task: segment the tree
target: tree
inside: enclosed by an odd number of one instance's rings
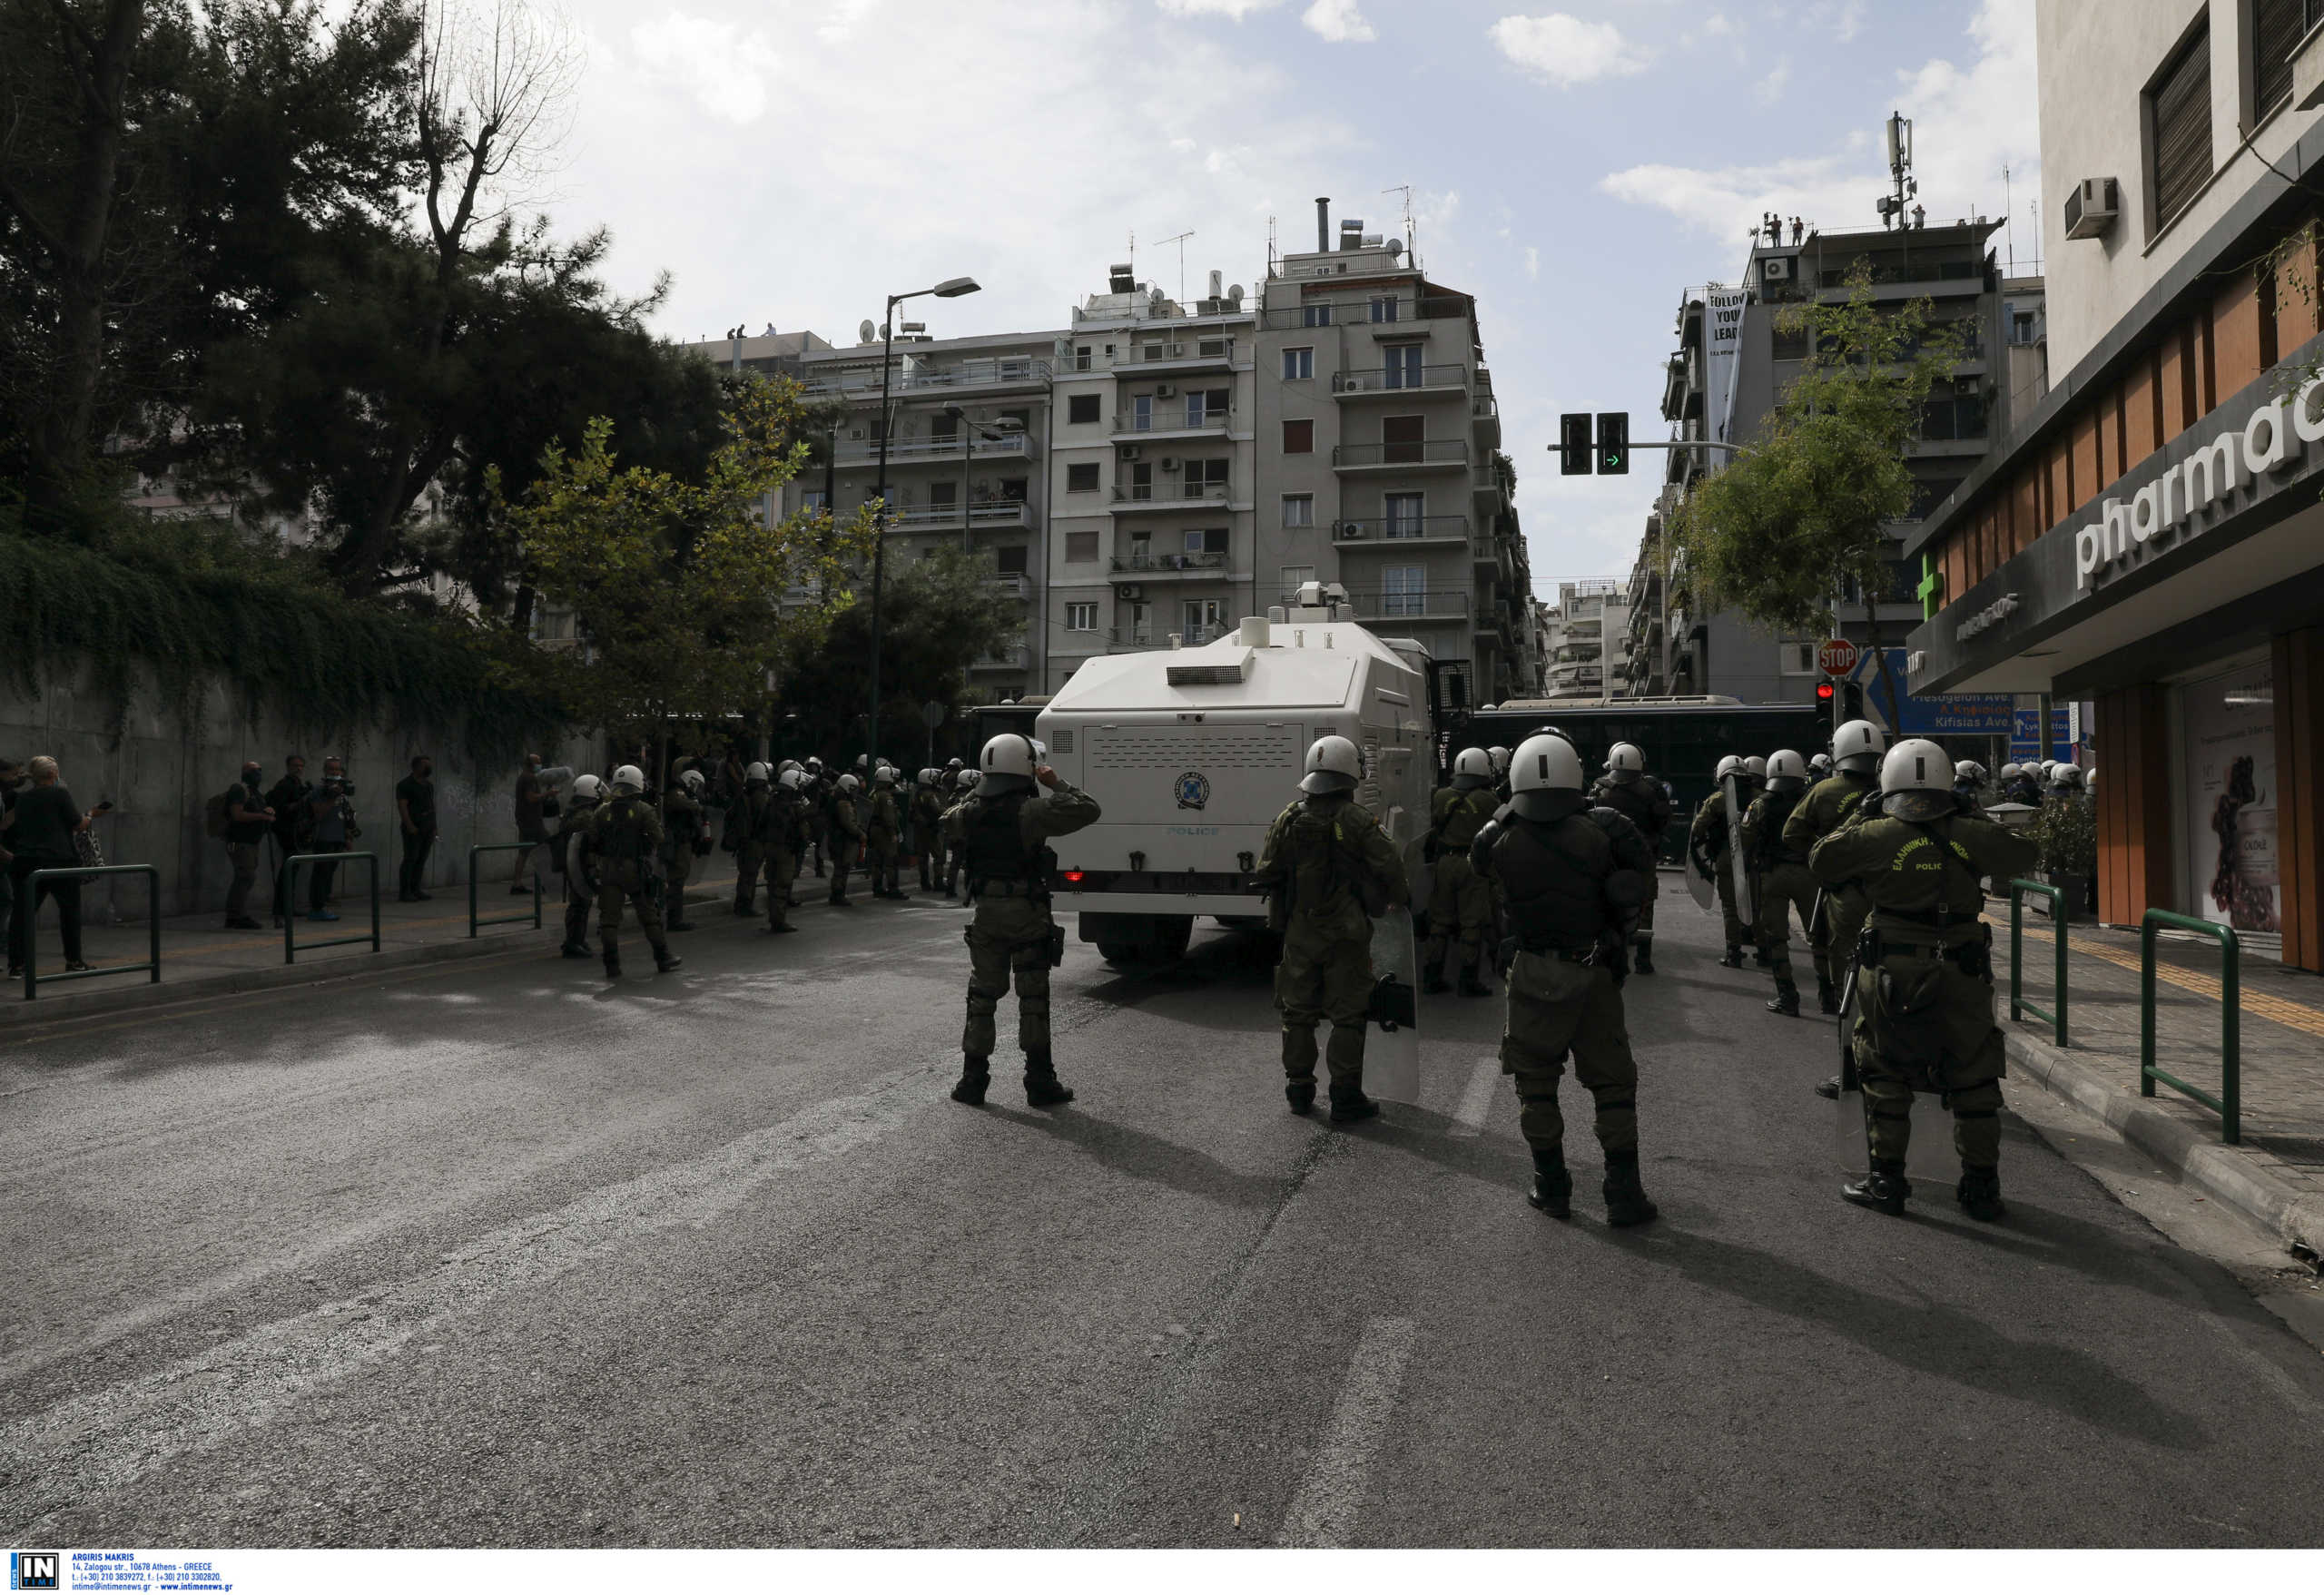
[[[1022,635],[1023,613],[1017,600],[997,583],[993,558],[945,545],[911,562],[891,558],[881,596],[881,679],[886,690],[880,714],[882,747],[915,746],[923,730],[918,708],[929,700],[955,707],[964,694],[968,671],[976,659],[994,655]],[[834,753],[860,747],[871,643],[868,605],[860,602],[836,615],[827,633],[790,649],[782,674],[781,694],[804,744]]]
[[[734,387],[721,440],[698,484],[646,466],[622,466],[610,447],[611,422],[593,419],[574,453],[552,446],[520,503],[498,499],[497,474],[489,486],[527,584],[575,615],[582,651],[564,657],[559,693],[577,719],[629,741],[658,741],[667,734],[703,752],[727,714],[748,715],[767,703],[770,677],[794,651],[812,646],[851,606],[848,565],[869,555],[872,532],[868,511],[839,524],[823,513],[803,513],[769,526],[763,508],[803,467],[796,385],[744,379]]]
[[[1876,606],[1890,584],[1891,526],[1911,512],[1917,487],[1905,459],[1933,390],[1954,369],[1959,345],[1951,330],[1933,327],[1927,300],[1896,307],[1875,303],[1868,273],[1860,269],[1849,278],[1847,300],[1787,309],[1777,322],[1785,331],[1806,331],[1808,352],[1801,370],[1783,392],[1763,438],[1697,484],[1669,518],[1667,533],[1685,555],[1704,601],[1733,605],[1769,629],[1812,635],[1825,629],[1850,587],[1861,595],[1890,704],[1902,704],[1879,634]]]

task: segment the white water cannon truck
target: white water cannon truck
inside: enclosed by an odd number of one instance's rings
[[[1312,582],[1300,589],[1297,604],[1251,617],[1210,644],[1089,658],[1039,714],[1036,732],[1059,773],[1096,798],[1104,811],[1098,822],[1056,842],[1059,867],[1052,877],[1053,909],[1078,915],[1079,937],[1115,964],[1172,960],[1184,953],[1198,916],[1237,926],[1263,922],[1266,901],[1252,880],[1271,822],[1297,796],[1306,752],[1315,739],[1336,733],[1356,743],[1364,773],[1356,796],[1403,852],[1415,893],[1424,890],[1421,856],[1433,776],[1427,652],[1415,641],[1380,637],[1351,618],[1344,590]]]

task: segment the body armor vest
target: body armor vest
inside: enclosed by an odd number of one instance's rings
[[[651,812],[645,799],[634,795],[616,798],[606,810],[596,827],[599,853],[615,863],[636,863],[645,858],[648,850],[645,820]]]
[[[973,890],[983,881],[1008,881],[1037,882],[1042,880],[1043,848],[1025,842],[1020,823],[1022,811],[1031,793],[972,800],[964,836],[967,873]]]
[[[1512,925],[1521,944],[1529,950],[1561,950],[1579,954],[1590,950],[1610,924],[1603,883],[1616,868],[1611,844],[1602,829],[1584,814],[1577,814],[1549,823],[1510,815],[1492,854],[1492,870],[1503,886]]]
[[[1760,799],[1761,813],[1751,864],[1764,870],[1779,863],[1806,861],[1805,855],[1795,852],[1784,845],[1781,833],[1785,824],[1806,794],[1806,788],[1797,791],[1765,793]]]

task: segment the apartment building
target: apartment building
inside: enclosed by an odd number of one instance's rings
[[[1255,418],[1256,311],[1244,306],[1244,289],[1213,270],[1205,296],[1185,306],[1137,279],[1127,262],[1111,268],[1106,290],[1073,308],[1071,329],[1053,372],[1046,612],[1050,628],[1039,679],[1054,692],[1086,658],[1111,652],[1203,643],[1277,599],[1260,591]]]
[[[1358,617],[1376,631],[1417,640],[1447,666],[1446,697],[1457,707],[1538,691],[1541,676],[1529,561],[1514,504],[1514,470],[1501,451],[1499,421],[1472,297],[1429,281],[1397,240],[1365,232],[1361,220],[1343,220],[1334,245],[1325,201],[1318,201],[1316,251],[1287,253],[1271,264],[1259,308],[1256,436],[1261,571],[1275,604],[1309,578],[1344,585]]]
[[[1628,695],[1627,655],[1630,608],[1627,585],[1618,577],[1561,582],[1558,599],[1543,615],[1546,679],[1538,695],[1552,700],[1618,698]]]
[[[1976,218],[1889,230],[1807,232],[1799,242],[1755,244],[1742,286],[1688,290],[1676,318],[1678,348],[1668,362],[1662,410],[1673,442],[1747,445],[1760,435],[1808,353],[1805,330],[1784,326],[1784,310],[1815,301],[1845,301],[1856,271],[1869,271],[1876,303],[1898,306],[1925,300],[1935,326],[1955,338],[1960,355],[1952,375],[1931,395],[1907,462],[1919,485],[1910,516],[1893,528],[1894,547],[1885,592],[1845,595],[1837,633],[1868,648],[1875,630],[1893,652],[1920,616],[1921,572],[1906,546],[1923,517],[1975,469],[2013,420],[2047,392],[2046,315],[2041,278],[2004,278],[1987,242],[2001,223]],[[1631,573],[1627,687],[1633,696],[1724,694],[1748,703],[1811,702],[1821,675],[1816,660],[1820,636],[1777,635],[1707,601],[1663,527],[1697,482],[1733,458],[1724,448],[1673,449]]]

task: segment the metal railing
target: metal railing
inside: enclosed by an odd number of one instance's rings
[[[1167,483],[1116,485],[1111,497],[1116,504],[1148,504],[1162,507],[1182,504],[1198,504],[1227,501],[1232,497],[1231,484],[1210,482],[1197,484],[1191,481],[1179,485]]]
[[[957,503],[891,507],[885,519],[888,531],[902,529],[923,530],[932,527],[956,527],[963,524],[963,507]],[[1028,504],[1019,500],[998,500],[970,503],[967,511],[967,524],[974,527],[1014,527],[1027,525]]]
[[[1332,462],[1334,467],[1406,466],[1467,464],[1471,458],[1470,443],[1464,438],[1434,438],[1392,442],[1342,444],[1334,446]]]
[[[378,854],[367,852],[297,854],[284,860],[281,869],[279,889],[283,908],[284,959],[286,965],[293,963],[300,947],[295,940],[295,927],[300,917],[295,911],[298,866],[303,864],[330,863],[335,865],[361,861],[369,865],[370,933],[329,939],[304,943],[304,950],[311,951],[333,946],[352,944],[368,940],[375,953],[381,950],[379,861]]]
[[[481,854],[507,852],[528,853],[537,847],[545,850],[551,844],[544,841],[498,844],[477,844],[468,849],[468,887],[469,939],[476,939],[483,926],[519,922],[528,918],[536,930],[543,925],[543,896],[541,872],[537,869],[533,876],[533,902],[530,911],[484,918],[479,917],[479,873],[477,861]]]
[[[1334,526],[1334,539],[1339,542],[1374,540],[1392,542],[1438,539],[1465,539],[1469,537],[1470,518],[1462,514],[1344,520]]]
[[[1229,567],[1229,554],[1223,552],[1160,553],[1113,556],[1110,568],[1117,574],[1159,574],[1221,570]]]
[[[1464,298],[1449,296],[1382,298],[1377,310],[1372,298],[1324,300],[1308,300],[1296,306],[1262,310],[1262,324],[1270,330],[1289,330],[1331,325],[1383,325],[1468,315],[1471,301]]]
[[[1468,368],[1457,362],[1427,364],[1416,367],[1399,364],[1378,369],[1342,370],[1332,375],[1332,390],[1335,393],[1374,393],[1427,389],[1466,389],[1469,384]]]
[[[2052,1024],[2056,1046],[2068,1047],[2068,910],[2063,889],[2018,878],[2007,882],[2010,909],[2010,1018],[2016,1022],[2026,1013]],[[2024,898],[2030,893],[2044,896],[2050,901],[2054,950],[2054,1013],[2042,1009],[2023,998],[2024,959],[2023,954]]]
[[[901,392],[1049,382],[1052,372],[1048,361],[1032,358],[996,357],[965,360],[941,369],[900,363],[890,383],[890,392]],[[876,366],[870,369],[809,376],[802,384],[803,394],[813,396],[880,390],[882,373]]]
[[[1367,589],[1350,590],[1346,599],[1359,619],[1442,619],[1466,616],[1470,611],[1470,594],[1457,591],[1393,592]],[[1286,606],[1297,603],[1295,594],[1280,600]]]
[[[47,984],[129,972],[150,971],[149,984],[161,981],[161,931],[157,867],[147,864],[90,867],[76,866],[35,870],[25,878],[14,912],[23,920],[25,1000],[34,1000],[43,978],[38,975],[34,942],[39,885],[43,881],[73,879],[76,881],[104,875],[144,874],[149,883],[149,959],[146,962],[66,971],[45,978]]]
[[[2220,1115],[2224,1143],[2240,1144],[2240,937],[2231,928],[2159,909],[2148,909],[2142,916],[2141,930],[2141,1095],[2152,1098],[2158,1080]],[[2216,1098],[2156,1067],[2156,930],[2165,925],[2214,937],[2221,948],[2221,1088]]]
[[[1212,408],[1206,405],[1173,405],[1142,413],[1131,409],[1116,413],[1112,429],[1116,435],[1136,436],[1182,431],[1223,430],[1230,427],[1234,407]]]
[[[1030,457],[1029,438],[1024,432],[1014,432],[994,439],[977,438],[965,451],[960,438],[921,439],[891,439],[888,454],[890,466],[958,463],[964,459],[1019,458]],[[859,468],[878,464],[881,446],[875,441],[850,441],[840,444],[833,454],[834,464],[841,468]]]
[[[1114,370],[1126,376],[1139,369],[1175,364],[1203,364],[1233,363],[1238,340],[1229,338],[1205,338],[1160,342],[1135,343],[1124,349],[1115,360]]]

